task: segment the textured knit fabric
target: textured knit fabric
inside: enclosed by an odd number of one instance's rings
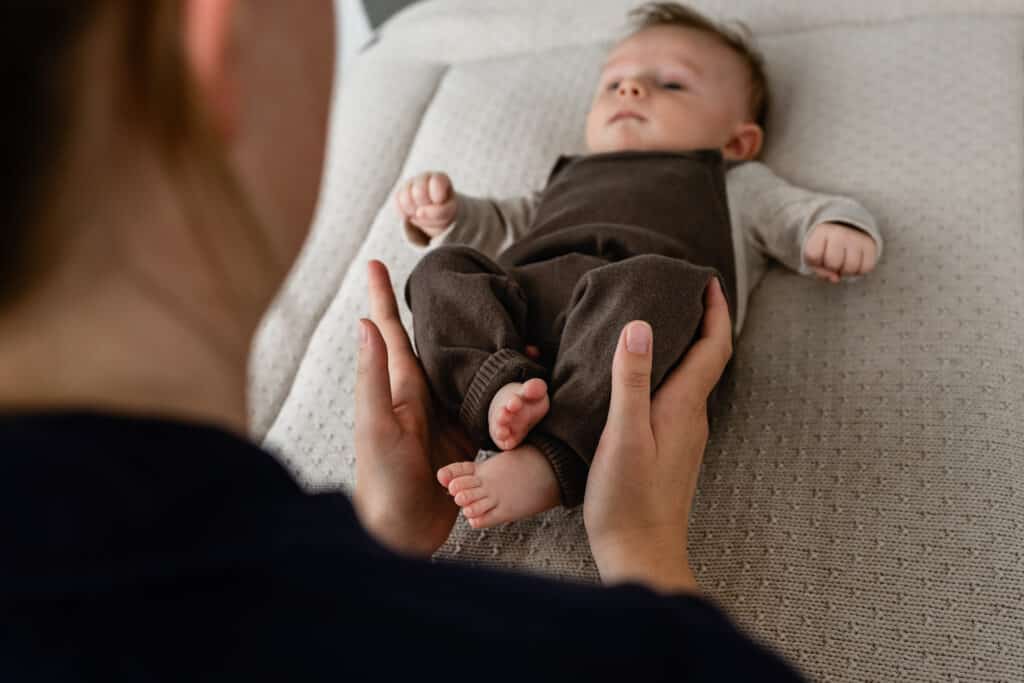
[[[654,347],[651,382],[654,391],[694,341],[703,315],[703,293],[710,278],[718,277],[730,303],[736,299],[733,247],[725,194],[724,163],[717,149],[686,153],[622,152],[559,159],[533,213],[533,224],[522,239],[498,256],[497,263],[467,247],[447,246],[428,253],[409,277],[405,294],[413,314],[416,349],[430,383],[448,412],[458,416],[482,449],[497,448],[487,434],[490,402],[505,384],[539,377],[547,381],[551,407],[524,439],[544,455],[555,473],[564,507],[582,503],[587,471],[605,424],[611,393],[610,366],[622,327],[633,319],[647,320],[659,341]],[[526,344],[537,346],[541,355],[535,362],[525,355]]]
[[[842,3],[813,0],[695,0],[692,5],[716,18],[748,23],[765,58],[772,99],[763,160],[781,179],[812,191],[853,197],[875,217],[885,234],[885,254],[875,272],[850,286],[816,282],[770,266],[751,300],[730,373],[724,380],[692,512],[689,551],[700,584],[729,614],[821,681],[1014,681],[1024,669],[1024,371],[1020,351],[1024,330],[1024,181],[1024,8],[1019,0],[873,0]],[[557,154],[583,152],[581,132],[599,69],[633,2],[558,0],[438,0],[417,4],[388,24],[340,88],[320,216],[306,250],[256,342],[251,398],[254,430],[310,488],[350,488],[354,480],[352,428],[358,317],[367,315],[366,259],[383,259],[399,288],[420,258],[397,235],[393,193],[402,181],[422,171],[441,169],[468,195],[513,197],[543,186]],[[460,521],[438,557],[596,581],[579,509],[556,511],[482,532]]]
[[[813,271],[803,260],[804,248],[813,228],[825,222],[839,222],[856,228],[872,236],[880,259],[884,243],[877,223],[868,211],[853,199],[839,195],[814,192],[788,183],[759,161],[727,165],[726,192],[734,250],[735,297],[729,289],[734,330],[739,334],[746,318],[750,294],[758,285],[772,262],[777,262],[803,275],[812,275]],[[541,193],[535,192],[524,196],[504,199],[474,197],[460,193],[457,198],[458,214],[450,227],[433,241],[412,223],[404,222],[403,231],[409,244],[418,251],[449,244],[466,244],[493,258],[531,233]],[[843,278],[850,283],[857,278]]]
[[[0,681],[356,680],[361,681],[444,680],[456,669],[488,672],[488,680],[517,682],[621,679],[709,681],[746,680],[797,681],[797,676],[776,657],[737,631],[710,602],[691,596],[660,596],[633,584],[605,589],[398,557],[378,545],[362,530],[346,497],[341,493],[306,494],[268,453],[217,428],[165,420],[57,413],[0,417],[0,548]],[[503,649],[516,655],[497,667],[494,653]]]

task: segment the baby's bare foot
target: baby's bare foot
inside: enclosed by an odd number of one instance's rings
[[[505,385],[496,393],[489,407],[488,419],[490,436],[499,449],[507,452],[520,444],[532,427],[540,421],[548,411],[549,405],[546,383],[537,377],[524,383],[513,382]]]
[[[439,470],[437,476],[441,484],[446,487],[473,528],[485,528],[506,522],[522,519],[555,507],[561,500],[553,469],[539,450],[532,446],[526,445],[514,450],[503,452],[481,463],[467,462],[454,463]]]

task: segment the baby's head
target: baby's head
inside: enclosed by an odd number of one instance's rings
[[[604,66],[586,125],[586,142],[591,153],[633,150],[683,151],[704,148],[720,149],[726,159],[754,159],[761,150],[767,99],[767,86],[761,57],[749,47],[742,36],[711,21],[695,11],[674,3],[648,3],[629,14],[636,20],[634,32],[614,47]]]

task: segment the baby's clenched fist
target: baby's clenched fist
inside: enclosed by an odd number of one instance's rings
[[[449,178],[444,172],[427,172],[416,176],[406,182],[397,192],[395,198],[398,209],[403,218],[422,230],[430,237],[438,236],[454,221],[457,210],[457,200]]]
[[[804,260],[813,270],[818,277],[837,284],[842,276],[854,276],[866,274],[875,268],[877,256],[877,249],[874,239],[864,232],[838,223],[822,223],[814,227],[806,242],[804,252]]]

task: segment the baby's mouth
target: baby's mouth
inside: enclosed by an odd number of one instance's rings
[[[609,119],[608,124],[615,123],[622,120],[633,119],[643,122],[647,120],[644,117],[637,113],[629,110],[623,110],[618,112]]]

